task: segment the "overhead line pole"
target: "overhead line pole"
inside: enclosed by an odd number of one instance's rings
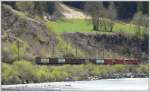
[[[18,52],[17,50],[18,54],[17,52],[18,58],[18,62],[20,59],[20,50],[19,41],[18,39],[17,44]]]

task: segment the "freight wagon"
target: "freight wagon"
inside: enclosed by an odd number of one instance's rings
[[[55,64],[53,65],[62,64],[84,64],[88,63],[99,64],[111,65],[116,64],[128,64],[137,65],[138,64],[138,60],[136,59],[91,59],[77,58],[44,58],[36,57],[35,60],[36,64],[47,65],[51,65]]]

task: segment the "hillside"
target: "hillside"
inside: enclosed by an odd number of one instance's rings
[[[2,84],[18,84],[43,82],[66,81],[93,80],[97,79],[116,78],[127,78],[138,77],[143,78],[148,77],[148,33],[146,28],[140,25],[141,31],[137,31],[138,26],[136,24],[128,23],[129,24],[117,20],[113,21],[115,27],[110,31],[104,30],[106,26],[102,26],[103,30],[97,31],[93,30],[93,26],[90,19],[86,20],[88,17],[83,11],[61,3],[57,3],[57,8],[55,12],[60,16],[57,18],[54,12],[55,20],[51,19],[45,19],[45,14],[49,13],[41,11],[32,16],[27,9],[25,11],[13,8],[12,9],[12,5],[2,4],[2,28],[1,32],[2,42]],[[88,63],[85,64],[75,65],[64,64],[60,65],[40,65],[35,63],[35,57],[50,58],[98,58],[115,59],[113,58],[122,59],[131,59],[136,58],[139,60],[139,64],[135,65],[121,64],[108,65],[102,64],[92,64],[87,61]],[[26,6],[22,7],[23,2],[20,8],[26,8]],[[107,23],[108,18],[103,22]],[[30,12],[35,12],[35,10],[31,10]],[[41,10],[38,6],[37,10]],[[51,14],[46,16],[52,16]]]
[[[45,51],[47,51],[47,48],[49,48],[52,41],[52,40],[56,40],[55,33],[49,31],[44,24],[40,21],[38,21],[26,16],[21,16],[22,12],[17,11],[13,9],[10,6],[4,5],[2,7],[2,43],[2,56],[4,59],[4,61],[8,61],[6,62],[12,61],[17,59],[17,43],[19,40],[20,46],[20,50],[21,58],[32,60],[34,59],[33,57],[37,56],[41,56],[44,52],[44,56],[45,55],[50,53]]]
[[[17,44],[18,40],[20,44],[20,58],[23,59],[30,60],[34,60],[34,57],[40,56],[43,57],[75,57],[76,55],[76,49],[78,49],[78,57],[97,57],[102,58],[103,56],[101,52],[99,55],[96,55],[97,52],[93,50],[103,50],[104,53],[106,58],[110,58],[114,57],[119,58],[119,57],[124,58],[133,58],[137,57],[142,59],[145,61],[147,58],[148,54],[147,50],[148,46],[147,36],[141,39],[137,38],[134,34],[134,29],[132,35],[129,35],[128,29],[122,33],[120,35],[120,31],[115,31],[118,29],[114,29],[114,33],[112,32],[103,32],[104,34],[99,33],[93,34],[91,26],[90,26],[80,19],[72,19],[68,20],[67,14],[66,16],[67,20],[61,21],[42,21],[31,18],[29,16],[25,16],[23,12],[14,10],[10,6],[4,5],[3,4],[2,10],[3,8],[2,15],[2,43],[3,41],[2,48],[3,46],[2,53],[3,61],[10,62],[17,60],[17,54],[18,49]],[[74,15],[74,18],[78,17],[74,14],[78,14],[76,10],[60,3],[59,6],[61,10],[64,15],[67,13],[68,14]],[[116,25],[120,25],[121,24],[123,26],[122,24],[118,22]],[[62,27],[69,25],[71,26],[69,26],[64,28]],[[142,51],[143,55],[136,53],[141,53]],[[82,14],[84,13],[80,11],[81,15]],[[129,25],[125,25],[124,27],[126,27]],[[60,34],[58,31],[62,31]],[[76,26],[73,25],[75,24]],[[75,33],[78,32],[80,33]]]
[[[59,12],[64,18],[71,19],[86,19],[90,17],[84,13],[80,10],[76,8],[74,8],[70,6],[68,6],[62,3],[57,3],[56,8],[57,12]]]

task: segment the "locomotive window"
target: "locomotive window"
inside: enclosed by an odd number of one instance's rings
[[[41,62],[44,63],[49,63],[49,59],[41,59]]]
[[[65,63],[65,59],[58,59],[58,62],[61,63]]]
[[[104,60],[98,60],[100,59],[96,60],[97,65],[98,64],[100,64],[104,63]]]

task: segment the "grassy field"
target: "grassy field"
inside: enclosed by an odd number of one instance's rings
[[[92,24],[88,23],[87,21],[78,19],[73,19],[75,20],[59,20],[55,22],[53,21],[48,21],[46,24],[50,26],[51,26],[54,31],[59,33],[66,32],[87,32],[92,31]]]
[[[69,32],[90,32],[94,31],[92,29],[92,25],[90,21],[81,19],[73,19],[67,20],[63,19],[63,20],[54,21],[50,21],[46,22],[46,25],[50,27],[51,27],[52,30],[58,33]],[[123,22],[119,21],[115,22],[112,32],[108,32],[110,33],[115,32],[122,32],[126,33],[133,34],[133,35],[137,33],[137,26],[132,24],[127,24]],[[141,36],[144,32],[145,30],[145,28],[141,27],[141,31],[139,32]],[[107,31],[106,33],[108,33]]]

